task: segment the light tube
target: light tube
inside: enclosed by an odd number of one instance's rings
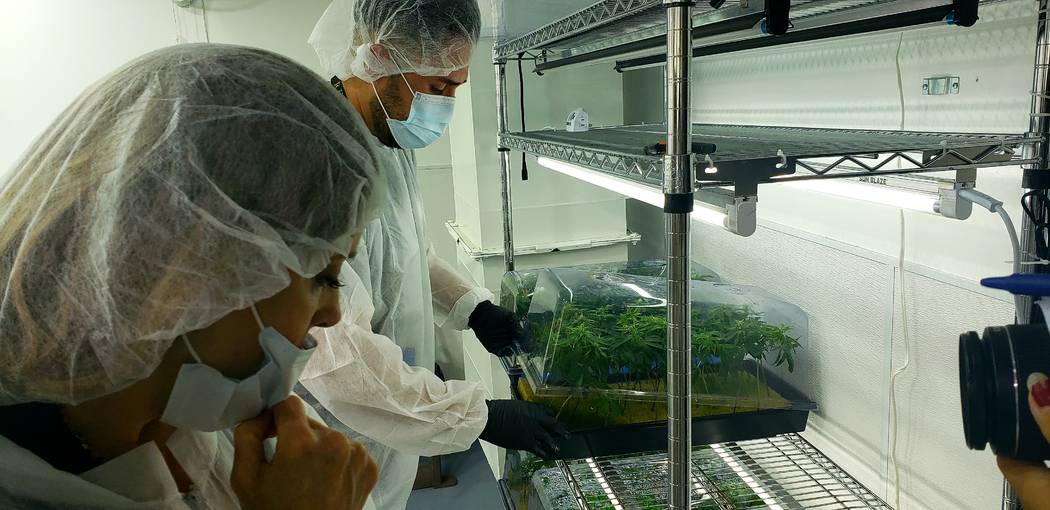
[[[613,506],[615,510],[623,510],[623,507],[607,481],[603,475],[601,470],[597,467],[595,460],[592,458],[586,458],[585,461],[602,488],[610,502]]]
[[[618,284],[634,291],[639,295],[644,298],[660,302],[659,303],[659,306],[663,306],[667,304],[666,299],[658,298],[653,296],[644,289],[637,285],[632,283],[622,282]],[[644,305],[647,306],[655,306],[653,305]]]
[[[540,165],[557,172],[586,182],[657,207],[664,207],[664,196],[662,192],[645,185],[592,170],[576,165],[540,156],[537,161]],[[724,211],[715,209],[710,205],[699,201],[694,201],[695,206],[690,218],[704,223],[724,228],[727,215]]]
[[[836,179],[822,181],[808,180],[784,182],[778,185],[792,188],[812,191],[889,206],[933,214],[938,214],[938,196],[899,190],[883,186],[866,184],[859,182]]]
[[[736,474],[766,505],[771,510],[784,510],[754,478],[751,474],[746,471],[720,444],[711,444],[711,448]]]

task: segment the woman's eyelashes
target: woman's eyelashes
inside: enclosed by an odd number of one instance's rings
[[[336,289],[344,287],[345,285],[338,277],[330,274],[320,273],[314,279],[316,283],[320,286]]]

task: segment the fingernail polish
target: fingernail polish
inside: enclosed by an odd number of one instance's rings
[[[1027,385],[1032,396],[1038,406],[1042,407],[1046,407],[1050,406],[1050,381],[1045,374],[1036,372],[1031,374],[1028,379]]]

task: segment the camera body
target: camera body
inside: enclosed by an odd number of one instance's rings
[[[975,332],[962,333],[959,344],[960,386],[965,437],[968,446],[975,450],[983,450],[989,443],[994,454],[1032,461],[1050,460],[1050,443],[1044,438],[1029,409],[1027,379],[1034,372],[1050,373],[1050,331],[1045,324],[998,326],[986,328],[982,337]]]

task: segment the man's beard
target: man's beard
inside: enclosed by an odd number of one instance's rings
[[[376,136],[383,144],[393,148],[401,148],[391,133],[387,120],[387,112],[393,120],[403,111],[404,103],[400,94],[401,87],[408,87],[403,81],[396,79],[401,77],[392,77],[382,89],[376,88],[379,97],[373,96],[370,105],[372,125],[379,131]],[[383,102],[380,103],[380,96]]]

